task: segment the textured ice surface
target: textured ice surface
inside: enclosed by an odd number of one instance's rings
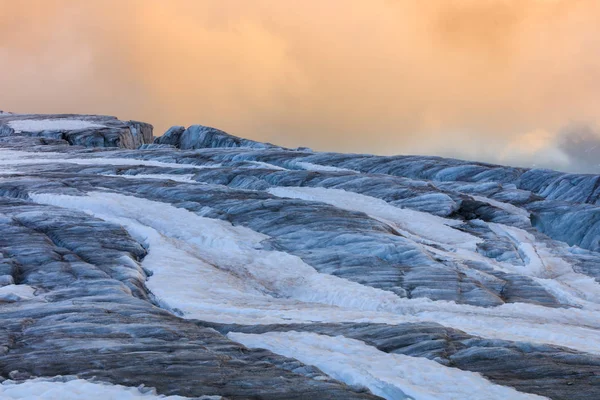
[[[302,187],[274,187],[267,191],[275,196],[294,198],[311,201],[320,201],[342,209],[363,212],[372,217],[394,226],[403,233],[418,240],[424,239],[426,242],[451,245],[475,251],[477,243],[481,242],[480,239],[456,229],[452,229],[452,225],[459,225],[460,221],[446,219],[422,212],[395,207],[382,200],[359,194],[337,189],[333,189]]]
[[[539,396],[521,393],[513,389],[491,383],[479,374],[443,366],[431,360],[383,352],[360,341],[339,336],[333,337],[324,334],[293,332],[272,332],[261,334],[230,333],[228,337],[252,348],[264,348],[286,356],[296,358],[305,363],[314,365],[333,377],[352,385],[368,387],[374,394],[390,400],[409,399],[432,400],[457,400],[470,399],[475,400],[532,399],[543,399]]]
[[[88,149],[68,144],[114,144],[92,127],[71,138],[12,134],[1,122],[25,117],[3,115],[0,119],[0,317],[0,377],[21,381],[39,376],[77,374],[86,379],[96,376],[118,385],[156,387],[157,393],[190,397],[212,394],[233,398],[376,398],[373,394],[389,398],[526,398],[533,394],[559,399],[584,399],[600,397],[600,278],[598,177],[499,166],[433,157],[405,156],[385,157],[292,150],[239,138],[206,126],[174,127],[164,136],[138,150]],[[126,130],[139,128],[108,119],[100,119]],[[82,120],[100,122],[91,115]],[[251,351],[229,339],[249,345]]]
[[[493,338],[555,344],[600,354],[600,319],[596,302],[583,309],[548,308],[526,304],[508,304],[494,308],[485,308],[425,299],[406,299],[389,292],[318,272],[298,258],[282,252],[261,250],[261,243],[269,237],[242,227],[235,227],[227,222],[200,217],[186,210],[155,202],[128,196],[93,192],[84,197],[41,194],[29,195],[37,202],[81,210],[102,219],[122,225],[136,238],[147,245],[150,250],[142,265],[153,274],[146,285],[165,308],[182,312],[184,317],[224,323],[259,324],[314,321],[335,322],[401,322],[434,321],[472,334]],[[533,273],[539,273],[540,260],[533,259]],[[582,320],[592,329],[579,327]],[[592,281],[591,286],[595,289],[598,285]]]
[[[134,121],[122,121],[110,116],[92,115],[79,115],[65,114],[59,115],[25,114],[1,113],[0,118],[0,137],[10,137],[12,142],[19,141],[21,137],[36,137],[45,144],[67,143],[71,145],[100,148],[125,148],[134,149],[153,141],[153,128],[150,124]]]

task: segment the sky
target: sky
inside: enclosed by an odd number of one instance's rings
[[[158,136],[170,126],[198,124],[213,126],[239,136],[291,147],[306,146],[318,150],[384,154],[414,154],[437,155],[529,167],[548,167],[567,171],[600,173],[600,1],[594,0],[219,0],[0,0],[0,110],[15,112],[105,114],[152,123]]]

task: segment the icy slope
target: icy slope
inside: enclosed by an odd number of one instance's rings
[[[83,115],[73,115],[69,114],[61,115],[26,114],[0,113],[0,136],[28,136],[64,140],[73,145],[82,145],[88,147],[118,147],[134,149],[143,144],[152,142],[153,138],[152,131],[152,125],[135,121],[121,121],[111,116]]]
[[[12,133],[0,139],[0,319],[0,375],[21,382],[30,378],[76,375],[131,387],[145,385],[164,395],[289,399],[314,398],[346,399],[383,397],[388,399],[527,398],[586,399],[600,397],[600,209],[595,199],[597,176],[576,176],[431,157],[349,155],[288,149],[239,138],[215,129],[198,126],[172,128],[165,136],[136,150],[74,147],[79,135],[101,135],[105,128],[88,126],[71,140],[63,136]],[[92,116],[68,116],[68,120],[102,124]],[[60,120],[63,116],[45,116],[45,120]]]

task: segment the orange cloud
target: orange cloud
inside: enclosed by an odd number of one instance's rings
[[[429,153],[501,161],[499,149],[509,151],[524,131],[556,132],[571,120],[599,123],[600,59],[597,22],[600,18],[600,3],[594,0],[430,0],[424,3],[405,0],[354,0],[287,2],[276,0],[161,1],[157,0],[25,0],[0,5],[0,108],[13,111],[106,113],[153,122],[160,133],[173,124],[205,123],[258,140],[267,140],[289,146],[306,145],[317,149],[383,153]],[[526,163],[538,153],[525,151],[518,160]]]

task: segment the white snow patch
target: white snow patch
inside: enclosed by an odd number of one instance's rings
[[[437,244],[446,244],[474,251],[481,239],[451,227],[457,225],[461,222],[413,210],[395,207],[380,199],[356,193],[338,189],[332,189],[317,187],[275,187],[267,190],[271,194],[281,197],[323,202],[343,209],[362,212],[374,218],[392,226],[409,238],[417,242],[423,242],[422,238],[429,242],[433,242]]]
[[[50,131],[60,131],[75,130],[93,128],[105,128],[105,125],[94,123],[88,121],[76,119],[53,119],[35,120],[17,120],[8,122],[8,125],[17,132],[37,132],[49,130]]]
[[[184,400],[189,398],[175,395],[169,396],[157,395],[155,390],[151,388],[146,388],[128,387],[120,385],[113,385],[106,383],[95,383],[80,379],[69,380],[65,382],[59,381],[54,381],[43,378],[38,378],[21,382],[17,382],[9,380],[3,382],[0,386],[0,398],[4,400],[15,400],[19,399],[36,400],[54,400],[58,399],[65,400],[134,400],[138,399],[151,400],[157,399],[172,400]],[[220,399],[220,396],[205,396],[204,399]]]
[[[231,339],[251,348],[264,348],[284,356],[294,358],[306,364],[314,365],[332,377],[351,385],[368,387],[375,395],[392,400],[407,399],[412,398],[416,400],[502,400],[541,399],[545,397],[519,392],[512,388],[492,383],[477,373],[446,367],[434,361],[426,359],[386,353],[361,341],[340,336],[334,337],[312,333],[293,332],[270,332],[263,334],[247,334],[231,332],[227,336]]]
[[[357,171],[350,169],[336,167],[310,163],[309,162],[295,161],[291,165],[299,167],[306,170],[321,172],[357,172]]]
[[[124,174],[119,175],[115,174],[102,174],[103,176],[116,177],[121,177],[131,179],[150,179],[165,180],[169,180],[186,183],[199,183],[193,180],[194,174],[183,174],[179,175],[175,174],[138,174],[134,175]]]
[[[34,294],[35,290],[34,288],[28,285],[24,284],[13,284],[0,287],[0,301],[8,301],[12,302],[17,301],[30,300],[35,298]]]
[[[39,164],[53,164],[62,163],[82,165],[108,165],[112,166],[125,165],[166,167],[175,168],[191,168],[195,169],[218,168],[223,167],[219,164],[209,165],[199,165],[171,163],[149,160],[144,160],[129,158],[90,157],[88,158],[65,158],[65,154],[48,152],[40,153],[0,149],[0,165],[11,166]]]
[[[451,227],[460,222],[413,210],[397,208],[380,199],[342,190],[313,187],[276,187],[268,189],[269,193],[281,197],[298,198],[306,200],[319,201],[344,209],[363,212],[374,218],[392,226],[413,241],[426,247],[428,251],[457,259],[482,261],[500,270],[532,277],[565,304],[576,306],[585,306],[600,311],[600,285],[594,278],[575,272],[570,264],[559,257],[553,255],[551,251],[545,244],[540,242],[531,234],[519,228],[493,223],[487,225],[497,234],[509,238],[525,258],[527,264],[523,267],[505,262],[499,263],[477,253],[476,246],[481,239]],[[525,211],[506,203],[495,202],[497,206],[501,205],[517,215],[525,216]],[[437,244],[438,249],[429,245]]]
[[[287,171],[287,169],[273,164],[260,161],[248,160],[243,160],[249,163],[253,164],[260,168],[265,168],[270,169]]]
[[[20,171],[16,170],[17,169],[3,168],[4,169],[0,170],[0,175],[9,175],[20,174]]]
[[[82,210],[99,218],[122,225],[135,237],[149,244],[149,252],[142,265],[153,272],[146,285],[167,309],[180,309],[186,317],[242,323],[279,323],[293,319],[306,320],[329,320],[333,314],[344,312],[322,305],[359,310],[397,310],[408,299],[401,299],[393,293],[363,285],[330,275],[320,273],[297,257],[283,252],[262,250],[261,242],[269,237],[244,227],[232,226],[229,222],[201,217],[189,211],[166,204],[129,196],[98,192],[83,196],[72,196],[30,193],[30,197],[37,202]],[[352,310],[350,318],[358,316]]]
[[[493,223],[487,224],[497,235],[505,237],[512,241],[524,260],[525,266],[513,266],[507,263],[502,264],[505,270],[527,276],[531,276],[564,304],[579,306],[600,310],[600,285],[594,278],[575,272],[571,264],[560,257],[554,255],[549,247],[544,243],[538,241],[533,234],[519,228]]]
[[[513,303],[491,308],[487,308],[422,298],[406,299],[389,292],[318,272],[299,258],[282,252],[261,250],[261,243],[267,236],[243,227],[233,226],[224,221],[204,218],[193,213],[167,204],[134,197],[108,193],[92,193],[88,196],[73,196],[29,193],[33,201],[84,211],[95,216],[124,226],[133,236],[149,245],[149,252],[142,264],[154,273],[146,283],[165,308],[182,310],[184,317],[224,323],[259,324],[320,321],[325,322],[369,322],[390,323],[433,321],[475,335],[489,338],[553,344],[600,354],[600,317],[597,309],[550,308],[531,304]]]
[[[509,203],[502,202],[492,199],[486,197],[480,196],[471,195],[472,199],[482,202],[484,202],[488,204],[504,210],[512,214],[519,215],[528,218],[530,217],[530,213],[526,210],[513,205]]]

